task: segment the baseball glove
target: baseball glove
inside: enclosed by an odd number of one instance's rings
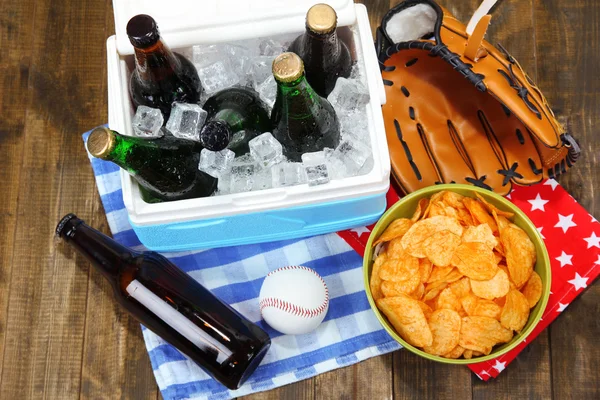
[[[547,177],[554,178],[563,173],[577,160],[580,152],[578,144],[557,121],[544,96],[514,58],[499,44],[499,50],[483,39],[491,16],[486,14],[495,1],[486,0],[478,12],[484,17],[474,19],[468,29],[447,11],[431,0],[407,0],[387,12],[377,32],[377,49],[387,97],[383,110],[394,178],[404,192],[409,193],[420,188],[439,183],[468,183],[506,195],[514,185],[532,185]]]

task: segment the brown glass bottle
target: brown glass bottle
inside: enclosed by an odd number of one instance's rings
[[[137,252],[127,248],[87,225],[71,213],[62,219],[56,228],[56,234],[88,259],[112,285],[116,301],[145,326],[185,354],[212,376],[230,389],[237,389],[250,375],[259,364],[270,346],[270,338],[265,332],[222,301],[160,254],[153,252]]]
[[[135,51],[135,68],[130,79],[130,92],[132,100],[135,106],[143,105],[160,109],[164,116],[166,122],[170,114],[172,102],[193,103],[199,103],[202,88],[200,80],[194,65],[182,55],[171,51],[167,45],[161,40],[157,24],[153,18],[147,15],[139,14],[130,19],[127,26],[127,33]]]
[[[315,91],[322,97],[327,97],[334,88],[338,77],[350,77],[352,62],[349,50],[345,43],[340,40],[336,32],[337,22],[337,15],[332,7],[326,4],[316,4],[307,11],[306,22],[306,32],[294,40],[288,50],[299,55],[303,61],[306,73],[306,78]]]

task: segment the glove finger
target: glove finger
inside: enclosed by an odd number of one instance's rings
[[[507,109],[499,103],[494,107],[489,107],[484,110],[480,110],[479,115],[484,130],[488,137],[493,148],[503,167],[497,173],[503,176],[503,185],[507,185],[509,180],[520,185],[529,185],[540,182],[543,178],[541,159],[533,138],[527,127]]]

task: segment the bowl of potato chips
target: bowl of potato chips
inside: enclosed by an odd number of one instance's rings
[[[444,363],[469,364],[490,360],[511,350],[530,334],[540,320],[548,301],[551,281],[551,272],[548,254],[540,234],[524,213],[506,199],[490,191],[469,185],[449,184],[424,188],[403,198],[384,214],[371,233],[364,256],[364,276],[367,295],[372,308],[388,333],[407,349],[423,357]]]

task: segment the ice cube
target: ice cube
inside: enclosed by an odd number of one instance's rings
[[[207,149],[202,149],[200,157],[199,170],[200,170],[212,176],[217,178],[229,172],[229,169],[235,157],[235,153],[228,149],[226,149],[216,152],[211,151]]]
[[[336,109],[336,111],[340,124],[342,137],[345,139],[361,141],[370,147],[370,140],[368,128],[368,116],[364,107],[363,109],[352,112],[348,112],[344,110]]]
[[[262,190],[269,189],[273,187],[272,169],[270,168],[268,169],[262,169],[255,172],[253,178],[253,190]]]
[[[261,42],[259,46],[260,54],[264,56],[276,56],[282,53],[286,50],[283,45],[279,42],[272,39],[266,39]]]
[[[172,107],[170,117],[165,127],[176,137],[190,140],[199,141],[199,137],[200,131],[206,120],[207,116],[207,112],[198,105],[194,104],[181,103],[175,102]]]
[[[303,165],[300,163],[289,163],[281,163],[272,167],[272,181],[273,187],[283,187],[296,185],[301,184],[306,182],[306,177]]]
[[[259,87],[254,89],[259,93],[259,96],[263,102],[264,102],[272,109],[276,99],[277,91],[277,85],[273,75],[270,75],[263,83],[259,85]]]
[[[164,117],[159,109],[152,108],[145,106],[139,106],[137,109],[132,121],[133,131],[133,136],[147,138],[158,138],[163,136],[165,134],[160,130],[164,121]]]
[[[284,157],[282,153],[282,146],[273,136],[270,132],[266,132],[249,141],[250,153],[256,162],[263,168],[268,168],[283,161]]]
[[[369,101],[370,97],[368,92],[362,84],[357,80],[351,80],[339,77],[334,88],[327,98],[334,108],[347,111],[354,111],[363,108]]]
[[[236,73],[231,63],[227,60],[222,60],[213,63],[207,66],[201,67],[197,70],[206,95],[211,95],[221,90],[240,83],[240,78]]]
[[[308,184],[310,186],[315,186],[325,184],[330,181],[328,170],[326,164],[319,164],[321,165],[309,166],[305,168]]]
[[[256,90],[258,90],[258,87],[273,75],[272,70],[272,64],[275,57],[269,56],[260,56],[252,59],[251,73],[252,75],[253,85]]]
[[[326,148],[322,151],[306,153],[301,155],[302,163],[306,166],[312,166],[322,164],[326,164],[329,158],[333,154],[333,150],[329,148]]]
[[[331,156],[331,160],[336,160],[342,164],[344,168],[343,172],[345,176],[355,176],[363,166],[371,155],[371,150],[359,141],[343,140],[335,150]]]
[[[254,162],[250,162],[235,160],[234,161],[231,167],[231,171],[229,175],[229,191],[232,193],[239,193],[251,191],[254,185],[254,176],[258,169],[258,168]]]

